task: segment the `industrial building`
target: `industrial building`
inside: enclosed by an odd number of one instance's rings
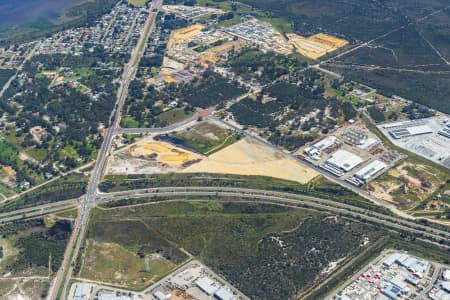
[[[378,127],[383,134],[390,139],[393,144],[421,156],[445,167],[450,169],[450,153],[448,150],[450,147],[450,131],[449,122],[450,116],[442,115],[439,116],[417,120],[378,125]]]
[[[153,295],[156,299],[157,300],[168,300],[168,298],[165,294],[160,291],[157,291],[153,293]]]
[[[75,300],[87,300],[91,297],[90,296],[92,290],[92,286],[91,284],[83,283],[78,283],[74,285],[74,290],[72,299]]]
[[[345,173],[350,171],[359,165],[363,162],[362,158],[352,153],[345,150],[337,150],[321,167],[324,169],[337,176],[341,176]]]
[[[430,271],[434,270],[429,262],[405,253],[395,252],[384,254],[382,258],[378,258],[361,272],[352,282],[341,289],[338,294],[327,298],[327,300],[336,299],[364,299],[393,300],[420,299],[416,296],[428,286],[435,283],[430,281],[433,275]]]
[[[320,153],[336,144],[337,138],[334,136],[329,136],[324,138],[316,143],[304,149],[304,153],[316,160],[320,159]]]
[[[356,172],[353,176],[358,180],[365,184],[366,183],[373,178],[387,167],[387,164],[379,160],[375,160],[370,163]]]
[[[215,293],[215,297],[219,300],[236,300],[236,298],[233,293],[229,290],[223,287],[216,291]]]
[[[433,130],[425,123],[421,120],[417,121],[395,123],[387,125],[382,126],[389,134],[392,138],[396,139],[400,139],[408,137],[433,133]]]
[[[438,134],[446,138],[449,138],[450,140],[450,129],[447,124],[447,127],[442,128],[439,132],[438,130]]]
[[[131,300],[132,298],[126,294],[114,292],[112,291],[100,291],[98,294],[97,299],[100,300]]]
[[[203,277],[198,279],[194,282],[196,286],[208,295],[213,295],[219,288],[220,287],[217,282],[207,277]]]
[[[156,284],[155,287],[150,290],[151,296],[149,299],[154,300],[166,300],[170,299],[187,300],[248,300],[248,298],[229,284],[219,277],[215,276],[210,270],[197,261],[192,261],[181,269],[176,271]]]

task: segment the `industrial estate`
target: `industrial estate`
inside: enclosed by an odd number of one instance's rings
[[[0,37],[0,299],[139,300],[184,300],[310,299],[343,300],[450,299],[450,65],[450,7],[446,1],[416,1],[413,9],[407,0],[350,1],[344,5],[323,0],[289,0],[283,5],[271,0],[91,0],[79,2],[61,12],[58,18],[5,28]]]

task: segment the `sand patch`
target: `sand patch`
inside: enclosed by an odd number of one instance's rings
[[[329,35],[321,33],[311,36],[307,38],[296,34],[292,33],[287,35],[290,43],[296,48],[298,52],[305,56],[313,59],[317,59],[342,47],[346,46],[348,43],[348,41]]]
[[[141,142],[117,153],[115,153],[108,163],[108,174],[149,174],[175,172],[179,171],[190,163],[200,160],[202,156],[187,150],[175,146],[165,142],[154,141],[153,139],[145,142]]]
[[[168,143],[163,142],[149,141],[151,142],[140,143],[130,148],[129,153],[132,157],[147,158],[153,156],[153,159],[166,164],[177,166],[181,166],[187,162],[192,160],[199,159],[200,156],[186,150],[179,148]]]
[[[243,139],[238,142],[204,159],[200,162],[192,165],[183,170],[182,173],[218,173],[242,175],[255,175],[266,176],[295,181],[303,184],[308,182],[319,175],[317,172],[303,165],[291,158],[286,157],[283,154],[257,142],[247,139]]]

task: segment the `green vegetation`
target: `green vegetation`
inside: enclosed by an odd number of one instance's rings
[[[54,202],[66,200],[79,197],[85,193],[88,178],[80,174],[73,174],[61,178],[53,182],[47,184],[35,190],[28,192],[17,198],[4,203],[0,207],[0,212],[8,212],[23,208]]]
[[[157,90],[152,86],[146,87],[144,83],[140,80],[135,80],[130,84],[129,99],[126,104],[124,109],[123,126],[148,127],[163,127],[184,119],[192,115],[194,111],[194,107],[199,107],[206,108],[211,106],[220,105],[225,101],[238,97],[246,92],[245,88],[241,87],[237,82],[226,79],[218,74],[208,70],[203,73],[202,78],[197,78],[191,83],[176,85],[172,84],[161,90]]]
[[[194,113],[191,111],[179,108],[174,108],[176,109],[171,109],[167,111],[163,112],[156,117],[157,118],[159,122],[169,125],[180,122],[192,116]]]
[[[409,5],[409,0],[390,0],[386,1],[352,0],[344,2],[340,2],[324,0],[285,0],[281,6],[278,0],[243,0],[242,2],[265,12],[272,17],[281,18],[292,24],[293,29],[303,35],[307,36],[318,32],[319,30],[346,37],[346,39],[367,41],[408,23],[411,19],[413,20],[421,17],[435,10],[444,8],[448,3],[443,0],[438,0],[434,1],[422,0],[416,1],[413,6]]]
[[[221,103],[226,100],[230,100],[239,96],[246,92],[245,88],[241,87],[237,82],[231,82],[217,74],[212,72],[207,71],[203,74],[202,78],[188,85],[178,87],[175,95],[179,95],[181,97],[191,105],[195,107],[207,108]]]
[[[389,97],[393,95],[397,95],[417,102],[443,112],[450,113],[450,103],[448,100],[448,95],[450,92],[450,75],[447,73],[426,73],[390,70],[376,69],[368,70],[343,66],[337,66],[329,65],[328,68],[343,74],[346,79],[363,83],[377,89],[380,93]]]
[[[51,226],[47,226],[42,218],[23,221],[17,221],[0,226],[1,241],[5,241],[11,247],[10,251],[11,255],[6,257],[0,265],[1,271],[10,271],[16,274],[27,274],[48,275],[49,262],[52,272],[56,272],[61,264],[68,239],[72,230],[72,226],[71,222],[63,220],[56,221]]]
[[[148,1],[149,0],[128,0],[128,3],[132,5],[137,7],[141,7],[145,6]]]
[[[120,126],[123,128],[138,128],[139,126],[139,122],[134,119],[133,117],[129,116],[125,116],[121,118]]]
[[[3,86],[10,78],[10,77],[14,75],[16,71],[14,70],[16,69],[4,69],[0,68],[0,87],[4,87]]]
[[[293,75],[306,66],[307,60],[300,56],[296,55],[284,56],[272,53],[265,53],[259,50],[251,49],[246,49],[234,55],[228,62],[228,64],[231,68],[233,72],[247,79],[256,79],[262,83],[268,83],[273,81],[284,75]]]
[[[112,65],[122,63],[124,58],[110,57],[102,50],[90,52],[84,48],[81,55],[36,55],[27,63],[21,73],[11,84],[0,99],[0,114],[4,114],[7,119],[2,128],[0,147],[0,163],[13,168],[16,173],[15,177],[8,180],[17,183],[9,185],[22,191],[29,186],[37,185],[52,177],[88,162],[95,157],[98,148],[102,141],[102,124],[107,125],[115,99],[113,96],[118,85],[112,82],[119,76],[120,68],[104,68],[108,64]],[[58,85],[46,76],[50,75],[65,78]],[[87,91],[98,95],[95,101]],[[80,82],[80,86],[72,86],[70,82]]]
[[[133,289],[137,289],[146,287],[155,281],[153,279],[158,278],[167,273],[175,266],[173,263],[163,258],[155,258],[151,256],[146,256],[141,252],[138,254],[134,253],[115,243],[99,243],[92,240],[88,240],[86,254],[80,276],[84,278],[106,282],[118,285],[125,285]]]
[[[248,188],[294,193],[322,197],[326,199],[330,199],[389,214],[390,212],[378,206],[372,204],[363,198],[344,188],[321,177],[305,185],[300,184],[296,182],[269,177],[259,176],[244,176],[221,174],[174,174],[154,174],[150,176],[142,175],[108,175],[100,185],[100,189],[105,192],[122,191],[134,189],[182,186],[204,186],[225,187]],[[106,205],[109,206],[125,205],[139,203],[140,199],[127,199],[121,201],[113,202]]]
[[[380,123],[386,121],[385,115],[384,114],[380,109],[375,106],[371,106],[366,108],[370,116],[376,123]]]
[[[401,30],[394,32],[386,37],[377,41],[380,47],[366,48],[362,48],[348,55],[343,57],[342,62],[349,64],[373,65],[389,67],[407,67],[416,66],[437,65],[442,64],[442,60],[422,37],[418,30],[413,26],[409,26]]]
[[[157,136],[158,139],[164,140],[193,149],[195,151],[205,155],[210,155],[232,144],[240,139],[240,134],[232,130],[223,128],[209,122],[202,122],[184,131],[164,136]]]
[[[167,202],[107,210],[95,209],[89,231],[89,238],[99,242],[110,242],[119,244],[135,252],[142,244],[153,250],[162,236],[175,249],[182,248],[223,276],[250,297],[261,299],[289,298],[305,290],[324,276],[319,274],[331,262],[346,257],[351,257],[361,250],[361,243],[366,236],[375,242],[382,233],[374,227],[335,217],[331,217],[311,211],[266,204],[253,204],[230,202]],[[165,256],[168,250],[163,250],[161,255]],[[143,250],[143,255],[150,253]]]

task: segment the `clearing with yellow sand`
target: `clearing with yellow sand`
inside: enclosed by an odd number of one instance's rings
[[[16,176],[16,172],[15,171],[12,167],[8,166],[3,166],[2,168],[5,173],[9,176]]]
[[[147,157],[153,154],[157,160],[162,163],[175,166],[181,166],[187,162],[195,159],[199,159],[201,157],[193,153],[164,142],[151,141],[149,142],[139,143],[134,146],[130,148],[129,152],[132,157]]]
[[[195,173],[199,172],[212,173],[219,173],[241,175],[256,175],[273,177],[288,180],[295,181],[303,184],[307,183],[314,178],[319,175],[317,172],[303,165],[291,158],[286,157],[285,155],[255,141],[248,139],[243,139],[206,158],[199,162],[188,167],[181,172],[184,173]]]
[[[173,172],[179,171],[188,165],[201,159],[202,156],[187,150],[175,146],[165,142],[156,141],[152,139],[147,141],[138,143],[128,148],[121,150],[113,155],[108,162],[108,174],[149,174]]]
[[[342,47],[346,46],[348,43],[348,41],[329,35],[321,33],[311,36],[307,38],[293,33],[289,33],[291,34],[287,34],[289,41],[297,50],[301,54],[309,58],[317,59]]]
[[[199,24],[195,24],[173,31],[171,34],[167,45],[167,49],[171,48],[175,45],[181,43],[186,43],[190,41],[191,41],[192,37],[200,33],[204,27],[204,26]]]

